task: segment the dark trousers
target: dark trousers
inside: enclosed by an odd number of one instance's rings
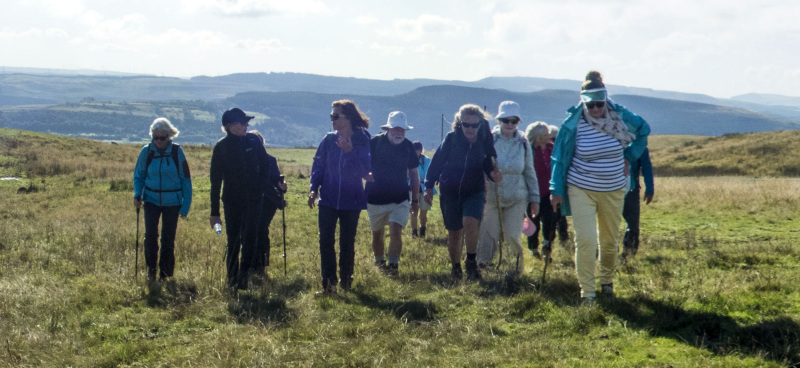
[[[144,216],[145,228],[144,247],[145,259],[148,270],[148,276],[153,279],[156,274],[156,267],[158,263],[159,278],[162,279],[173,276],[175,259],[174,254],[174,247],[175,237],[178,221],[180,206],[165,206],[161,207],[149,202],[144,202]],[[159,221],[160,217],[162,221],[160,257],[159,256]]]
[[[636,187],[635,189],[628,191],[625,197],[623,212],[623,217],[626,221],[627,225],[623,240],[623,244],[625,249],[633,251],[634,255],[638,250],[640,229],[639,225],[640,215],[640,188]]]
[[[566,216],[561,215],[560,210],[558,213],[557,228],[558,236],[561,241],[565,241],[569,239],[569,235],[568,224]]]
[[[238,286],[245,289],[249,278],[249,273],[255,261],[258,236],[263,197],[251,196],[249,200],[241,203],[224,203],[224,210],[226,226],[227,242],[226,262],[227,266],[227,280],[229,286]],[[239,255],[241,250],[241,263]]]
[[[322,283],[323,288],[335,286],[337,282],[336,270],[337,271],[335,244],[335,235],[337,220],[339,224],[339,275],[343,285],[351,285],[354,265],[354,243],[361,210],[338,210],[325,206],[318,206],[319,210],[318,218],[320,241],[319,239]]]
[[[551,243],[555,237],[556,233],[556,227],[560,217],[560,213],[555,212],[552,206],[549,197],[540,197],[539,208],[539,214],[532,219],[537,228],[533,235],[527,237],[528,248],[531,250],[538,249],[539,243],[539,235],[541,231],[543,239]],[[526,209],[526,213],[530,218],[531,214],[529,205]]]
[[[269,229],[271,222],[276,214],[277,208],[273,203],[267,200],[264,200],[261,213],[261,223],[258,229],[258,234],[256,254],[257,255],[253,266],[255,270],[262,270],[270,265],[270,248],[271,244],[269,235],[270,233]]]

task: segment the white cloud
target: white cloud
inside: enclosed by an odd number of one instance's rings
[[[217,50],[224,47],[230,43],[225,36],[217,32],[205,30],[193,32],[187,32],[172,28],[163,33],[157,34],[146,34],[139,37],[137,41],[141,44],[153,47],[170,47],[176,45],[188,46],[194,49],[202,51],[208,51]]]
[[[406,48],[399,46],[384,45],[377,43],[372,43],[369,48],[374,51],[378,52],[385,55],[393,55],[398,56],[402,55],[406,53]]]
[[[720,37],[716,37],[712,39],[703,35],[691,34],[676,32],[668,35],[668,36],[651,41],[645,49],[643,54],[644,60],[657,66],[657,69],[672,68],[687,66],[700,62],[707,57],[716,53],[716,45],[725,41]]]
[[[97,39],[126,39],[134,37],[142,32],[143,25],[147,22],[147,18],[143,15],[138,13],[133,13],[117,18],[104,20],[95,25],[93,29],[89,30],[86,34]]]
[[[452,19],[430,14],[423,14],[415,19],[397,19],[393,21],[393,28],[390,30],[383,30],[381,33],[386,36],[390,36],[407,41],[412,41],[435,36],[443,36],[448,37],[462,34],[469,29],[469,23],[462,21],[457,21]]]
[[[322,13],[329,11],[327,6],[323,2],[314,0],[293,0],[289,1],[285,0],[180,0],[181,5],[184,10],[191,12],[209,12],[226,16],[258,17],[267,16],[301,16],[309,14]]]
[[[274,39],[249,40],[251,39],[243,40],[238,40],[233,43],[233,47],[243,49],[249,52],[254,53],[258,53],[269,52],[271,53],[283,51],[290,50],[290,48],[283,45],[281,41],[273,38]]]
[[[64,38],[69,37],[68,33],[65,31],[61,29],[55,28],[47,28],[44,33],[47,37],[56,38]]]
[[[27,30],[15,32],[16,31],[0,31],[0,39],[17,39],[34,38],[38,39],[53,38],[64,38],[69,37],[66,31],[58,28],[48,28],[44,29],[36,28],[31,28]]]
[[[115,44],[108,43],[108,44],[97,45],[93,48],[106,52],[111,53],[120,53],[133,52],[137,51],[136,48]]]
[[[360,16],[356,18],[355,23],[361,25],[370,25],[379,23],[379,18],[371,16]]]
[[[483,48],[479,49],[475,49],[471,50],[467,53],[467,56],[475,59],[486,60],[502,60],[503,58],[504,52],[498,49],[492,48]]]
[[[66,18],[72,18],[78,16],[84,12],[85,8],[83,0],[42,0],[42,4],[44,7],[46,12],[57,17]]]

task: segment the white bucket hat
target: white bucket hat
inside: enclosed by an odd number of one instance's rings
[[[504,101],[499,104],[498,113],[495,119],[500,119],[513,116],[520,117],[520,107],[516,102],[512,101]]]
[[[405,113],[398,111],[394,111],[389,114],[386,124],[381,126],[381,129],[386,130],[393,129],[391,128],[399,127],[407,131],[413,129],[413,126],[408,126],[407,119]]]

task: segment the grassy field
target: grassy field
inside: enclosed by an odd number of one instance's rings
[[[0,183],[0,367],[83,366],[358,366],[739,367],[800,366],[800,253],[796,223],[800,181],[785,178],[715,177],[658,177],[655,200],[642,211],[643,242],[638,257],[618,267],[615,277],[616,299],[602,299],[593,307],[581,306],[571,253],[557,247],[544,284],[541,279],[542,262],[529,260],[521,278],[508,278],[503,271],[486,271],[482,283],[451,283],[445,237],[438,206],[432,212],[427,240],[405,237],[399,279],[387,279],[372,264],[368,219],[363,212],[357,240],[354,290],[325,300],[313,297],[320,285],[316,213],[305,205],[311,150],[273,150],[289,180],[286,242],[288,267],[284,276],[280,212],[272,224],[271,283],[232,296],[224,287],[224,238],[207,227],[209,147],[186,147],[194,177],[195,194],[191,214],[178,225],[175,278],[158,289],[147,289],[143,279],[143,254],[139,258],[139,279],[134,278],[136,215],[131,202],[130,175],[139,148],[0,129],[0,175],[22,177]],[[677,145],[686,156],[711,145],[698,137],[672,138],[671,143],[658,145],[659,137],[653,137],[654,162],[664,162],[663,156]],[[744,141],[760,141],[755,134]]]

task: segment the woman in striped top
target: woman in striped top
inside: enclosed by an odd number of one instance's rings
[[[596,260],[600,262],[599,275],[602,295],[613,296],[613,273],[616,265],[617,247],[624,197],[628,187],[628,163],[638,158],[647,146],[647,137],[650,132],[649,126],[643,119],[609,100],[600,72],[590,70],[582,87],[580,104],[569,109],[567,119],[563,122],[558,134],[551,159],[552,171],[550,186],[552,208],[560,207],[562,216],[573,216],[576,249],[575,260],[577,277],[580,284],[583,302],[593,304],[596,294],[595,276]]]

